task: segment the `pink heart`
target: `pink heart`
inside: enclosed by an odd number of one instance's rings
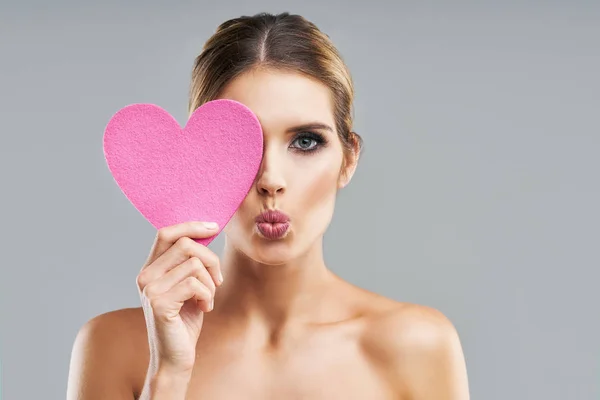
[[[110,171],[121,190],[139,212],[157,229],[186,221],[213,221],[219,223],[219,231],[209,238],[193,239],[207,246],[228,222],[249,192],[257,175],[263,155],[263,138],[260,122],[251,110],[241,103],[232,100],[220,99],[206,103],[193,112],[183,129],[169,113],[160,107],[152,104],[132,104],[117,111],[107,125],[104,134],[104,154]]]

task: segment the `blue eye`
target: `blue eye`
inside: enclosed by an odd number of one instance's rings
[[[307,132],[297,136],[294,140],[292,144],[298,144],[291,146],[301,152],[305,152],[304,153],[317,151],[326,141],[324,137],[320,134],[313,132]]]
[[[301,148],[305,150],[312,148],[312,146],[310,146],[311,142],[314,142],[316,146],[316,144],[318,144],[316,140],[311,138],[306,137],[302,137],[297,139],[297,143],[299,143],[299,148]]]

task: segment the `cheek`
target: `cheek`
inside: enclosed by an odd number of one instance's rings
[[[260,210],[257,205],[260,204],[257,200],[253,198],[253,193],[250,193],[243,201],[227,224],[223,230],[226,234],[235,236],[241,231],[245,231],[249,226],[253,225],[253,220],[256,215],[252,213],[256,213]]]
[[[249,195],[243,202],[234,214],[224,229],[225,233],[233,233],[237,231],[244,231],[248,228],[252,227],[254,223],[255,214],[260,210],[257,206],[259,204],[256,200],[251,198],[253,195]],[[251,207],[254,203],[255,207]]]
[[[329,162],[322,165],[314,165],[313,168],[307,168],[303,171],[302,178],[297,179],[303,183],[297,187],[301,191],[296,195],[301,198],[305,207],[310,208],[318,207],[325,204],[329,204],[334,197],[337,191],[337,183],[339,172],[339,168],[337,164],[333,162]]]

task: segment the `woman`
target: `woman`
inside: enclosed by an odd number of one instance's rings
[[[249,194],[225,228],[226,242],[221,259],[191,238],[213,237],[215,228],[198,220],[159,229],[149,257],[136,279],[143,307],[110,312],[91,319],[80,330],[74,344],[69,375],[68,398],[72,400],[179,399],[409,399],[464,400],[469,398],[465,362],[455,328],[439,311],[423,306],[398,302],[358,288],[334,275],[324,264],[322,248],[323,236],[332,218],[337,191],[349,183],[356,167],[362,139],[352,131],[351,111],[353,96],[352,78],[329,38],[304,18],[286,13],[278,15],[262,14],[230,20],[221,25],[195,61],[190,94],[190,113],[207,101],[219,98],[234,99],[246,105],[259,117],[263,130],[265,147],[261,167]]]

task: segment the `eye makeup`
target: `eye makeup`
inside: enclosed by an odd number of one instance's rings
[[[328,142],[324,135],[316,132],[310,131],[300,132],[297,136],[295,136],[290,147],[296,152],[308,154],[316,153],[322,148],[326,146]],[[300,146],[292,146],[296,143],[300,143]]]

